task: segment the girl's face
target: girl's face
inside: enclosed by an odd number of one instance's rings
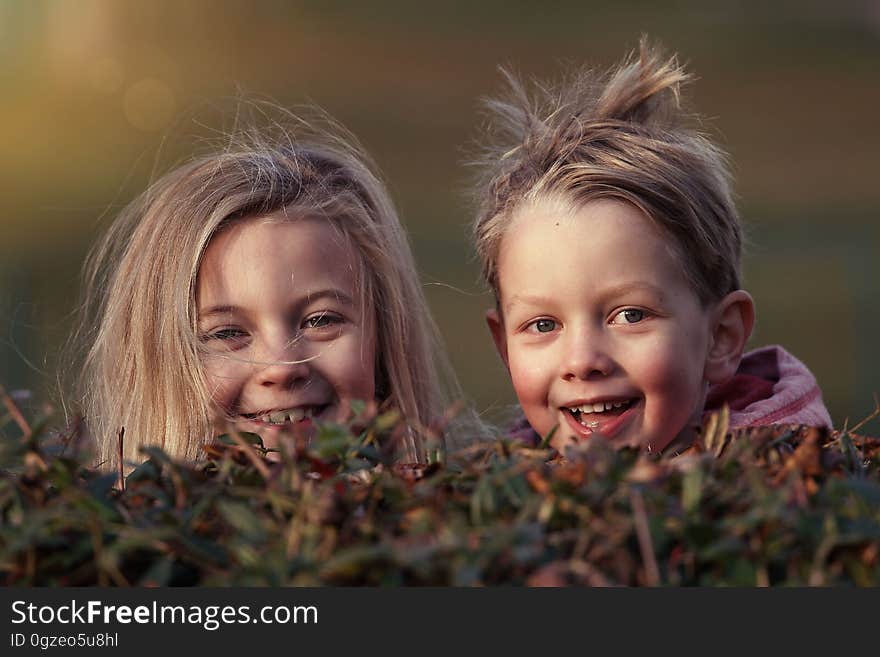
[[[573,213],[542,202],[521,211],[503,239],[498,262],[501,313],[490,311],[488,319],[495,341],[507,365],[523,411],[534,429],[544,437],[557,427],[552,443],[560,452],[567,443],[587,440],[595,431],[621,444],[640,444],[656,450],[664,449],[687,425],[699,421],[705,397],[707,359],[712,340],[710,312],[704,310],[660,233],[637,208],[617,200],[592,201]]]
[[[345,237],[326,220],[301,218],[291,221],[263,217],[238,222],[214,237],[205,251],[197,281],[198,330],[203,351],[203,367],[213,400],[238,430],[259,433],[267,446],[276,446],[279,434],[309,430],[313,418],[341,421],[348,415],[351,400],[371,401],[375,394],[375,318],[360,307],[356,278],[360,265],[358,254]]]

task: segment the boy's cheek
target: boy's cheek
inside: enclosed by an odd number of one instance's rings
[[[518,358],[512,352],[509,365],[512,384],[523,410],[527,411],[546,406],[550,383],[546,366],[541,364],[539,359],[528,358],[524,359]]]
[[[515,349],[510,349],[508,353],[509,357],[508,363],[510,371],[510,375],[515,388],[520,386],[527,387],[533,386],[537,380],[543,378],[543,374],[542,369],[535,358],[521,353]]]

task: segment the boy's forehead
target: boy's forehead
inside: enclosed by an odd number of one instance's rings
[[[650,252],[652,263],[667,264],[670,257],[678,260],[678,249],[673,239],[641,210],[630,203],[615,199],[597,199],[578,205],[554,198],[530,202],[517,210],[509,223],[499,251],[499,261],[509,250],[517,256],[536,252],[551,250],[564,260],[568,255],[585,263],[603,257],[602,248],[623,247],[624,252],[627,246],[637,247],[643,256]]]
[[[635,204],[625,199],[611,196],[593,198],[580,201],[561,194],[539,195],[520,205],[514,212],[508,229],[512,229],[524,223],[536,223],[546,228],[571,226],[587,220],[617,223],[626,223],[629,230],[643,230],[666,239],[661,230],[648,214]]]
[[[554,194],[552,195],[543,195],[532,198],[518,205],[513,212],[508,225],[508,230],[512,230],[524,222],[528,223],[535,222],[552,222],[553,224],[572,221],[583,204],[579,205],[562,195]]]
[[[598,199],[576,207],[555,201],[545,203],[535,202],[523,207],[512,220],[502,242],[498,263],[498,285],[502,309],[530,298],[557,296],[567,290],[590,291],[602,296],[635,292],[654,295],[694,294],[674,241],[640,210],[630,203],[614,199]]]

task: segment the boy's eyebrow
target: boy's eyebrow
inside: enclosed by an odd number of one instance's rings
[[[599,297],[600,302],[634,291],[644,291],[656,295],[660,301],[664,298],[663,290],[659,287],[650,283],[637,281],[625,283],[608,288],[602,291]],[[520,294],[514,294],[504,306],[504,311],[509,312],[512,306],[516,303],[524,303],[532,305],[546,305],[554,302],[554,300],[548,297],[540,295]]]
[[[331,298],[347,305],[353,306],[355,301],[345,292],[339,289],[333,288],[329,288],[309,293],[300,303],[308,304],[323,298]],[[236,314],[244,311],[241,307],[229,304],[221,304],[197,311],[199,319],[220,315]]]
[[[506,313],[510,311],[511,307],[517,303],[524,303],[530,305],[536,305],[541,306],[549,304],[552,301],[547,297],[540,295],[516,294],[511,296],[509,300],[504,305],[504,312]]]
[[[645,291],[655,295],[660,299],[664,297],[662,288],[648,282],[636,281],[625,283],[611,287],[603,291],[600,298],[603,300],[613,298],[634,291]]]

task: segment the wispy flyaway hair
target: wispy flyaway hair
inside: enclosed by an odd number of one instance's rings
[[[438,335],[427,308],[405,233],[382,182],[354,137],[324,116],[308,120],[285,114],[285,128],[238,130],[218,152],[193,160],[161,178],[121,213],[91,254],[85,269],[83,323],[78,338],[86,353],[78,383],[78,401],[103,464],[116,465],[117,432],[125,427],[124,460],[139,461],[139,446],[157,444],[176,457],[191,459],[200,456],[200,444],[211,438],[214,415],[200,361],[196,308],[196,285],[200,262],[212,237],[233,222],[263,215],[326,218],[354,245],[361,258],[359,282],[364,312],[375,314],[377,330],[376,389],[381,401],[387,398],[413,428],[428,426],[460,394],[438,344]],[[424,459],[417,429],[404,447],[406,459]]]
[[[666,234],[701,302],[707,304],[740,287],[742,231],[731,191],[731,182],[725,154],[694,127],[695,119],[681,108],[680,87],[691,79],[673,57],[667,57],[643,38],[638,53],[632,54],[605,76],[585,70],[556,86],[535,83],[533,90],[504,70],[508,91],[505,97],[487,101],[491,124],[484,154],[477,163],[480,174],[477,190],[479,208],[473,232],[485,279],[498,296],[497,258],[503,236],[521,206],[550,197],[575,208],[598,198],[614,198],[637,206]]]

